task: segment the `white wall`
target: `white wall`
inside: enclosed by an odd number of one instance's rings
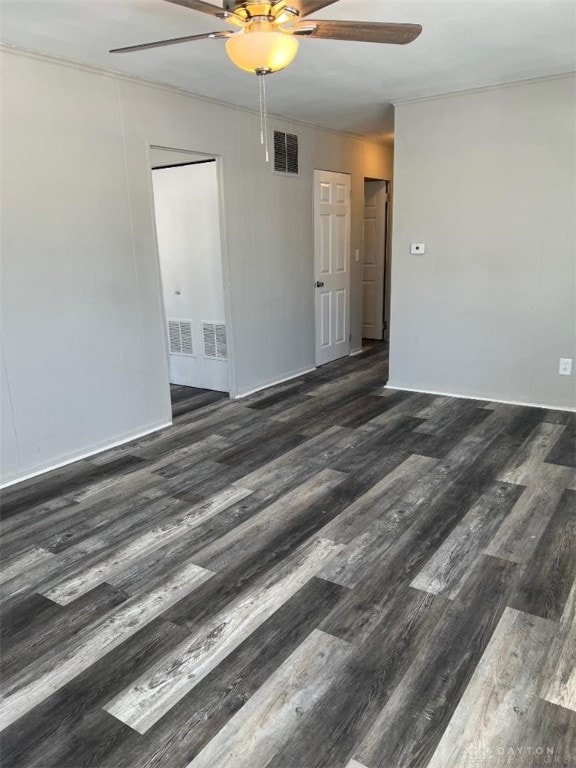
[[[2,325],[6,370],[2,407],[4,482],[34,473],[162,425],[170,420],[165,340],[163,330],[151,190],[150,145],[193,151],[221,157],[225,232],[224,273],[235,369],[231,372],[233,392],[242,393],[314,366],[313,259],[313,169],[318,168],[351,173],[353,189],[352,251],[362,243],[362,177],[390,178],[391,158],[383,146],[285,121],[273,122],[300,135],[302,171],[298,179],[272,175],[262,156],[257,115],[171,90],[4,49],[2,59]],[[352,263],[352,348],[360,346],[361,286],[358,264]]]
[[[569,408],[576,407],[575,377],[558,376],[559,357],[576,358],[576,315],[575,292],[576,248],[576,79],[571,76],[464,94],[398,106],[396,116],[390,386],[402,387]],[[410,256],[410,242],[426,242],[425,256]]]

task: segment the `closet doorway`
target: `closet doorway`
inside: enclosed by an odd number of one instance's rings
[[[153,149],[151,153],[154,206],[168,347],[170,381],[172,385],[226,392],[230,391],[224,292],[218,172],[217,159]],[[160,157],[179,162],[158,163]]]

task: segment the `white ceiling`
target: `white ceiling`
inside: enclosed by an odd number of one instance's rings
[[[425,30],[413,44],[398,46],[302,39],[296,61],[286,70],[266,79],[270,111],[330,128],[382,139],[393,131],[393,102],[576,70],[576,0],[341,0],[315,15],[319,18],[421,23]],[[162,0],[0,0],[0,38],[4,43],[91,65],[168,84],[248,108],[256,108],[258,101],[256,77],[237,70],[227,59],[221,40],[207,40],[122,55],[110,55],[107,49],[231,27],[223,22]]]

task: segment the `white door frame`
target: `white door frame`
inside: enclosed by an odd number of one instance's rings
[[[150,143],[147,147],[147,160],[152,223],[154,234],[154,246],[156,258],[156,265],[159,303],[161,308],[165,367],[166,390],[170,398],[169,367],[169,355],[167,317],[165,308],[161,278],[161,270],[154,207],[152,167],[151,150],[160,150],[190,156],[190,161],[214,160],[216,164],[218,187],[221,253],[223,278],[225,319],[227,331],[228,369],[229,381],[229,398],[235,398],[238,393],[236,370],[233,324],[229,286],[230,282],[230,261],[227,246],[225,223],[225,211],[223,163],[223,159],[220,155],[192,150],[185,148],[168,147],[160,144]]]
[[[177,164],[159,164],[153,169],[154,199],[164,299],[170,330],[170,381],[175,384],[208,389],[229,394],[229,367],[225,339],[226,328],[225,321],[219,211],[217,167],[214,160],[205,161]]]
[[[315,360],[317,366],[350,354],[351,346],[350,320],[351,264],[351,174],[316,169],[314,173],[314,292],[315,322],[314,326]],[[331,262],[326,271],[321,263],[322,249],[322,218],[321,209],[323,205],[327,207],[345,207],[345,250],[342,270],[333,270]],[[337,302],[332,300],[332,294],[337,284],[339,293],[345,290],[343,338],[341,343],[336,341],[335,329],[337,328],[338,308]],[[330,337],[328,342],[322,342],[321,304],[322,296],[330,295],[328,306]],[[334,200],[321,200],[321,185],[323,180],[328,184],[337,184],[343,186],[342,199]],[[327,290],[322,293],[324,286]]]
[[[361,317],[362,327],[362,338],[383,340],[384,336],[385,312],[385,293],[387,262],[387,204],[389,199],[388,190],[389,183],[385,180],[365,178],[363,192],[363,233],[361,269],[362,297]],[[372,322],[366,322],[366,286],[371,286],[371,299],[373,315]],[[372,234],[372,261],[368,261],[367,220],[373,221]],[[373,203],[368,207],[366,197],[368,185],[372,185]],[[373,215],[367,218],[367,208],[374,208]]]

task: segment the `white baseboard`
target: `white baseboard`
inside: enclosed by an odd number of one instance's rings
[[[271,387],[287,382],[316,370],[316,366],[293,372],[279,379],[275,379],[264,382],[253,389],[239,392],[231,398],[237,400]]]
[[[349,353],[349,356],[356,356],[362,353],[363,349],[362,347],[359,348],[354,350]]]
[[[417,389],[409,387],[387,383],[383,389],[387,389],[434,395],[481,401],[482,402],[492,402],[519,406],[540,408],[548,410],[555,410],[569,412],[576,412],[576,408],[570,408],[566,406],[562,406],[547,404],[502,399],[444,391],[431,390],[427,389]]]
[[[143,430],[125,434],[109,443],[102,444],[97,444],[82,452],[68,455],[55,463],[37,467],[29,471],[25,474],[8,480],[0,485],[0,488],[5,488],[60,468],[67,465],[90,457],[122,445],[171,425],[173,421],[162,421],[152,425]]]

